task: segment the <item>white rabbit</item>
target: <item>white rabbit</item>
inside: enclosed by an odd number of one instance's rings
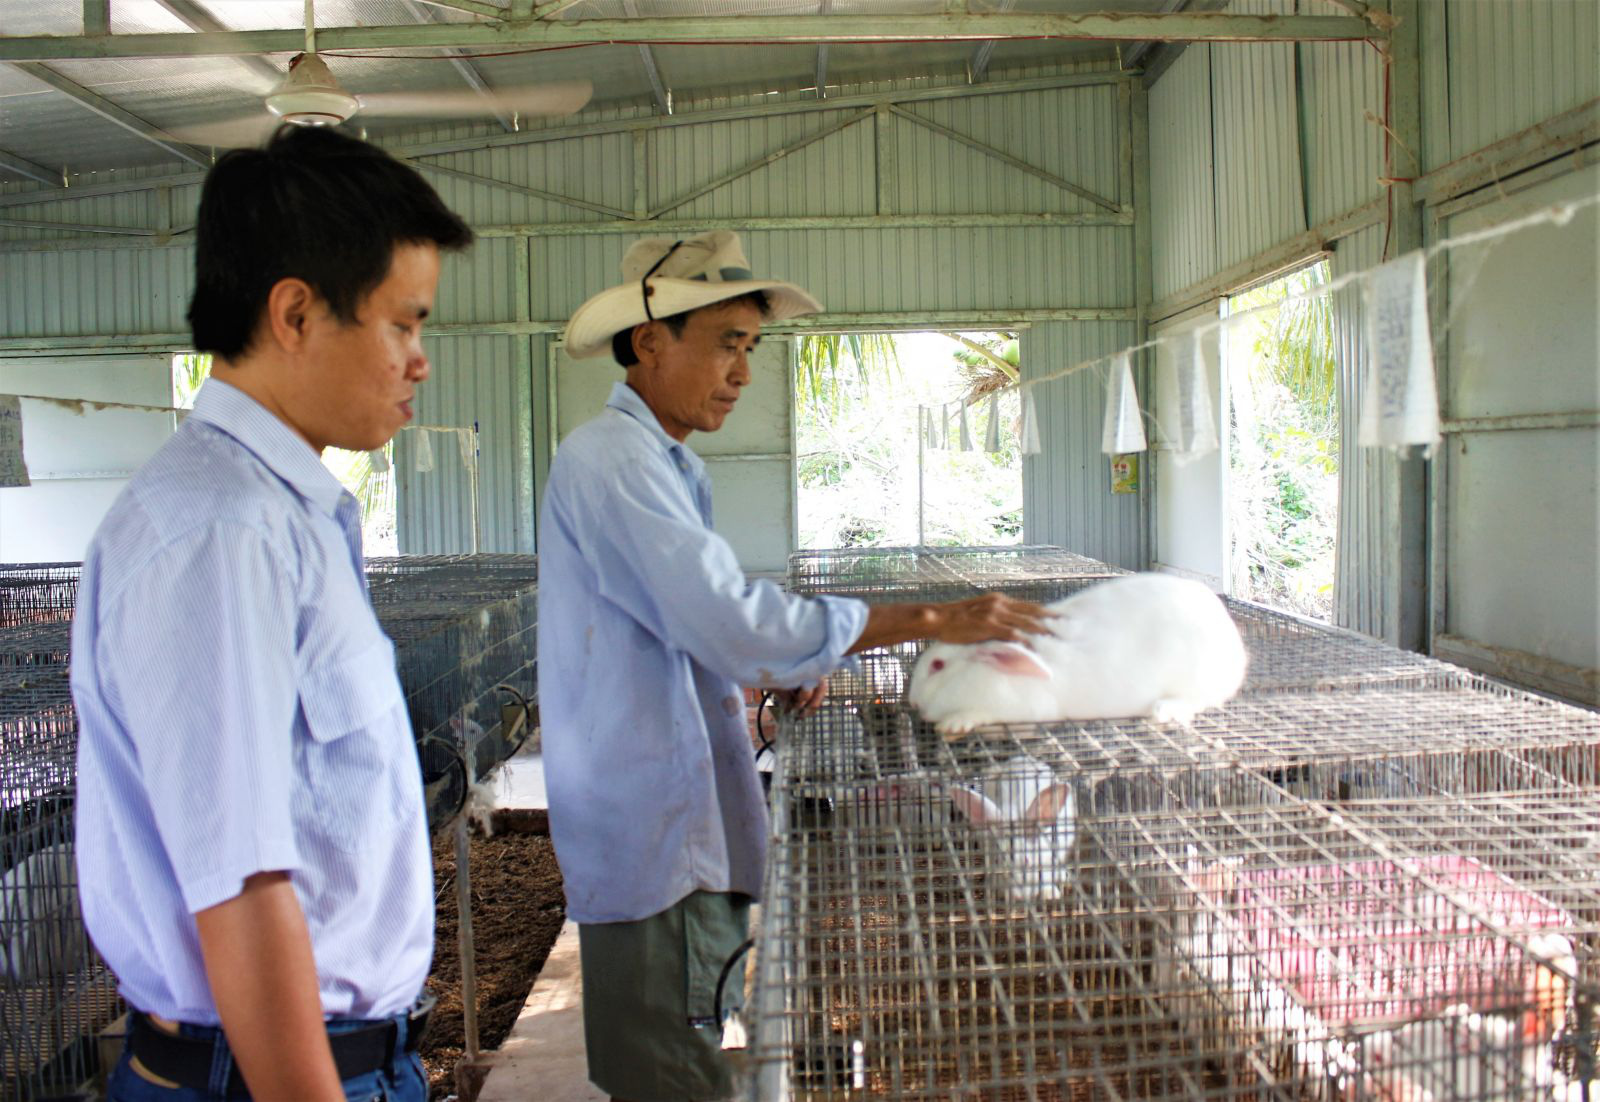
[[[1052,615],[1049,633],[1030,637],[1030,643],[932,644],[919,657],[908,694],[909,702],[944,735],[960,734],[987,723],[1148,716],[1160,722],[1187,722],[1199,711],[1228,701],[1242,685],[1247,658],[1237,627],[1218,598],[1201,583],[1164,574],[1149,573],[1111,579],[1047,606]]]
[[[33,853],[0,877],[0,976],[21,984],[76,972],[83,965],[88,945],[79,910],[74,852],[67,844],[58,843]]]
[[[997,850],[1005,889],[1013,898],[1025,901],[1059,898],[1073,874],[1072,848],[1076,838],[1076,799],[1071,785],[1059,782],[1047,765],[1025,754],[1019,754],[984,771],[971,786],[952,786],[949,793],[952,806],[972,823],[985,829],[985,834]]]

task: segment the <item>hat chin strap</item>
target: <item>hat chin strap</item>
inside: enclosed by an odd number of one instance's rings
[[[663,255],[645,274],[641,279],[642,298],[644,310],[648,320],[652,322],[656,320],[650,308],[650,300],[653,290],[648,283],[649,278],[659,269],[676,250],[684,244],[684,240],[680,239],[671,246]]]

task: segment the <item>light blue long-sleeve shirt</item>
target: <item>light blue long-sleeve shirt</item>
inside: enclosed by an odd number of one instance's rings
[[[641,397],[618,382],[603,412],[564,440],[550,470],[539,523],[539,693],[551,833],[564,878],[569,917],[581,923],[633,921],[661,912],[697,889],[759,895],[768,829],[765,803],[754,763],[741,685],[792,687],[823,678],[837,668],[866,625],[867,606],[849,598],[796,598],[767,581],[747,581],[728,543],[712,531],[711,491],[702,460],[668,435]]]
[[[433,955],[432,879],[420,771],[391,643],[378,626],[362,577],[359,508],[306,443],[253,399],[217,378],[206,381],[186,422],[122,491],[95,535],[82,566],[73,632],[71,680],[80,723],[76,844],[81,902],[87,928],[130,1004],[151,1014],[197,1024],[218,1024],[193,914],[239,895],[247,876],[287,870],[308,926],[325,1016],[381,1019],[406,1008],[420,991]]]

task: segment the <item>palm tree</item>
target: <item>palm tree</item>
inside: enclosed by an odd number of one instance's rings
[[[815,407],[839,408],[841,364],[847,360],[853,366],[861,383],[868,384],[877,381],[893,384],[899,380],[900,364],[892,333],[825,333],[803,335],[800,339],[797,354],[795,388],[797,400]]]

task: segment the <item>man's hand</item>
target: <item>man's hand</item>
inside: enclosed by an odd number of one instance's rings
[[[773,694],[775,702],[782,711],[803,718],[814,713],[827,697],[827,683],[825,679],[810,688],[800,688],[775,690]]]
[[[974,643],[995,640],[1020,642],[1025,635],[1048,633],[1048,621],[1051,615],[1041,606],[1032,602],[1013,599],[997,593],[988,593],[981,596],[940,606],[940,622],[931,636],[939,641],[950,643]]]
[[[997,593],[990,593],[965,600],[941,604],[905,603],[879,605],[870,608],[866,626],[848,653],[920,639],[931,638],[950,643],[970,643],[994,640],[1017,642],[1027,635],[1045,633],[1051,614],[1035,603],[1013,599]]]
[[[239,896],[195,914],[200,945],[210,987],[230,1046],[252,1096],[270,1102],[281,1100],[343,1102],[345,1097],[332,1056],[324,1022],[312,949],[302,909],[286,872],[267,872],[248,877]]]

